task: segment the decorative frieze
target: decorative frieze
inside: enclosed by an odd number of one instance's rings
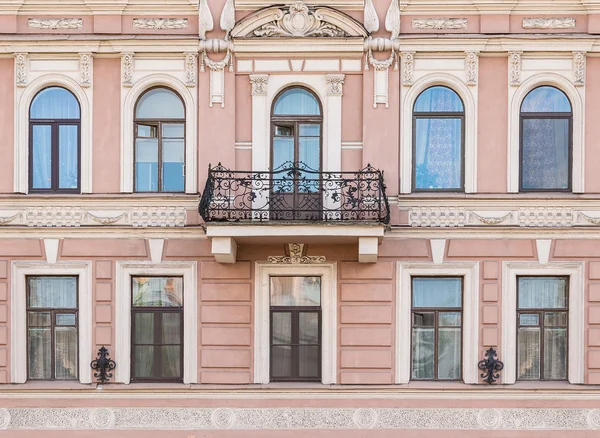
[[[600,429],[600,410],[587,408],[420,408],[339,408],[333,407],[321,408],[309,407],[231,408],[227,407],[207,408],[177,407],[54,407],[50,408],[0,408],[0,428],[6,430],[181,430],[348,430],[367,429],[408,430],[479,430],[532,431],[539,432],[549,430],[571,430],[588,431]]]
[[[165,30],[184,29],[188,27],[188,18],[133,18],[133,27],[136,29]]]
[[[28,57],[27,53],[15,53],[15,71],[16,87],[26,87],[28,82],[27,76],[28,70]]]
[[[185,226],[186,216],[186,212],[184,208],[178,207],[168,207],[140,207],[136,208],[131,211],[131,225],[134,227],[181,227]]]
[[[571,227],[573,220],[573,213],[570,208],[550,207],[535,207],[531,208],[520,208],[518,218],[520,227]]]
[[[343,86],[345,75],[343,74],[329,74],[325,76],[327,85],[327,89],[328,95],[337,95],[341,96],[343,93]]]
[[[267,260],[269,263],[280,264],[305,264],[324,263],[327,259],[323,256],[310,256],[304,255],[304,249],[305,245],[303,244],[294,243],[287,245],[286,253],[290,255],[282,256],[268,256]]]
[[[466,81],[467,85],[472,86],[477,85],[478,73],[478,62],[479,54],[476,52],[466,52],[465,64],[466,76]]]
[[[266,96],[267,92],[268,75],[251,75],[249,76],[252,88],[252,96]]]
[[[586,58],[586,52],[573,52],[573,81],[574,85],[579,87],[585,85],[585,80]]]
[[[413,85],[414,60],[414,52],[402,52],[401,57],[402,55],[403,67],[403,85],[409,87]]]
[[[433,30],[454,29],[467,29],[468,19],[464,18],[416,18],[412,20],[412,25],[413,29]]]
[[[186,86],[191,87],[195,87],[197,83],[197,53],[185,53],[185,64],[186,82]]]
[[[576,25],[576,18],[557,18],[551,17],[545,18],[540,17],[536,18],[524,18],[522,21],[522,29],[574,29]]]
[[[92,66],[91,68],[92,60],[92,53],[80,53],[79,56],[80,81],[80,85],[85,88],[90,87],[91,85],[91,76]]]
[[[450,207],[416,207],[410,209],[409,216],[409,222],[412,227],[464,227],[466,222],[466,213],[464,208]]]
[[[134,53],[124,53],[121,58],[122,76],[122,85],[125,87],[129,87],[133,85],[133,73]]]
[[[82,29],[83,25],[83,21],[82,18],[43,18],[45,19],[37,18],[28,18],[28,27],[32,29],[55,30],[75,30]]]
[[[510,86],[519,86],[521,83],[521,67],[522,69],[521,60],[521,52],[509,52],[509,66]]]

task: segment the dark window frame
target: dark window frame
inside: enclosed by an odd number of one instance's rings
[[[176,90],[165,86],[155,86],[147,89],[137,97],[133,110],[133,193],[185,193],[186,187],[187,159],[186,161],[187,141],[186,130],[187,110],[184,100]],[[162,166],[163,139],[162,128],[164,124],[183,124],[183,146],[184,156],[183,167],[183,191],[163,191],[162,188],[163,179]],[[157,167],[158,173],[157,191],[137,191],[136,182],[137,173],[136,169],[137,165],[137,139],[153,138],[155,137],[142,137],[138,136],[138,125],[156,127],[157,131],[158,155]],[[137,117],[137,110],[140,100],[148,93],[157,89],[162,89],[167,90],[175,94],[181,101],[184,111],[184,119],[176,118],[146,119]],[[182,139],[179,137],[166,137],[166,139]]]
[[[518,275],[516,278],[516,322],[517,326],[516,333],[516,381],[568,381],[569,367],[569,310],[570,288],[569,276],[559,275]],[[565,365],[566,375],[564,379],[550,379],[544,378],[544,344],[543,340],[544,330],[544,315],[546,312],[551,313],[566,313],[567,320],[565,337],[566,341],[566,352]],[[558,278],[566,280],[566,292],[565,301],[567,305],[565,308],[525,308],[521,309],[519,306],[519,278]],[[540,379],[519,378],[519,327],[539,327],[540,331],[540,350],[539,348],[540,360],[539,366],[540,372]],[[527,325],[521,325],[519,317],[523,314],[538,314],[539,322],[537,326]]]
[[[564,91],[554,86],[548,85],[540,85],[529,91],[523,99],[519,111],[519,193],[532,193],[555,192],[568,193],[572,192],[573,166],[573,110],[572,102]],[[569,130],[567,150],[568,156],[568,171],[567,182],[568,180],[567,188],[562,189],[558,188],[523,188],[523,122],[525,119],[546,120],[544,119],[557,120],[568,120]],[[551,87],[562,93],[570,104],[571,108],[571,112],[522,112],[523,103],[532,92],[541,87]]]
[[[30,103],[28,115],[28,130],[29,134],[28,149],[29,157],[28,170],[29,174],[28,179],[29,189],[29,193],[42,194],[81,194],[81,105],[76,95],[66,88],[61,86],[52,85],[44,88],[38,91]],[[49,88],[59,88],[71,94],[78,104],[79,108],[79,118],[67,119],[37,119],[31,117],[31,108],[36,97],[41,93]],[[59,127],[64,125],[77,126],[77,188],[59,188],[60,167],[59,156]],[[33,136],[34,126],[51,126],[51,188],[33,188],[34,151],[33,144],[34,140]]]
[[[80,335],[79,330],[79,275],[58,275],[26,275],[25,279],[26,287],[26,316],[27,338],[26,358],[27,368],[27,380],[38,381],[79,381],[79,363],[80,359],[79,342]],[[75,292],[76,302],[76,307],[71,309],[67,308],[52,308],[30,307],[30,279],[35,278],[45,278],[47,277],[67,277],[76,279],[76,288]],[[29,377],[29,351],[30,339],[29,328],[48,328],[48,326],[41,326],[29,325],[29,313],[50,313],[51,323],[49,327],[51,331],[51,343],[50,347],[51,355],[51,379],[37,379]],[[75,327],[77,331],[76,377],[72,379],[57,379],[55,372],[55,341],[56,315],[60,314],[75,314]],[[60,327],[74,327],[71,325],[61,325]]]
[[[411,332],[410,337],[411,341],[410,356],[410,380],[415,381],[463,382],[464,378],[464,359],[463,361],[464,343],[464,285],[465,281],[464,276],[426,275],[416,275],[411,277]],[[438,379],[438,332],[440,327],[438,323],[438,313],[460,313],[461,322],[460,325],[460,350],[459,354],[460,360],[460,376],[456,379]],[[414,284],[413,279],[421,279],[424,278],[455,279],[461,279],[461,308],[449,307],[413,307],[414,289]],[[413,332],[415,327],[425,327],[423,326],[415,326],[414,321],[414,313],[434,313],[434,378],[430,379],[426,378],[413,378]],[[458,328],[455,326],[441,326],[441,328]]]
[[[322,306],[271,306],[271,292],[269,289],[269,380],[272,382],[322,382],[322,346],[323,342],[322,337]],[[299,339],[299,317],[300,313],[317,313],[318,317],[318,344],[300,344]],[[300,361],[298,352],[300,346],[313,347],[318,345],[318,376],[314,377],[303,377],[299,376],[299,369]],[[273,317],[274,313],[289,313],[291,324],[291,340],[290,344],[273,344]],[[283,346],[291,346],[291,376],[287,377],[273,376],[274,360],[273,347],[281,347]],[[314,277],[309,275],[300,276],[292,275],[275,275],[269,277]],[[322,295],[322,286],[320,292]]]
[[[131,291],[131,337],[130,360],[130,382],[158,383],[183,383],[184,361],[184,314],[183,312],[185,304],[184,299],[184,290],[182,289],[182,305],[177,307],[134,306],[133,301],[134,297],[133,294],[134,280],[137,278],[181,278],[183,288],[184,286],[184,277],[177,275],[130,275]],[[180,313],[180,377],[176,378],[167,378],[156,376],[157,365],[160,365],[161,353],[160,348],[155,348],[153,356],[153,366],[154,376],[150,378],[136,378],[135,373],[135,346],[142,345],[151,345],[157,347],[161,347],[165,345],[177,345],[173,344],[154,343],[150,344],[139,344],[135,342],[136,313],[154,313],[154,340],[161,338],[162,318],[162,313]]]
[[[461,193],[465,192],[465,128],[465,114],[466,114],[464,102],[460,95],[451,87],[444,85],[433,85],[420,92],[414,102],[412,110],[412,167],[411,171],[412,175],[411,191],[416,193],[423,192],[434,192]],[[461,171],[461,179],[459,188],[430,189],[416,187],[416,173],[417,125],[417,119],[460,119],[461,123],[461,157],[460,161]],[[421,112],[415,111],[416,104],[420,96],[428,90],[435,87],[443,87],[453,92],[461,102],[464,110],[460,112]]]

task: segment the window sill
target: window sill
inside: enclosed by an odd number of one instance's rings
[[[28,381],[24,383],[11,383],[0,385],[0,392],[4,390],[35,391],[43,390],[44,391],[62,391],[66,390],[73,391],[83,391],[97,388],[98,384],[96,383],[85,384],[77,381]]]

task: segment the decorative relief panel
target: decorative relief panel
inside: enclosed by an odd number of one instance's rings
[[[304,254],[305,250],[305,244],[300,244],[295,243],[287,245],[286,249],[286,253],[290,255],[282,256],[268,256],[267,260],[269,263],[280,264],[303,264],[324,263],[327,259],[323,256],[308,256]]]
[[[266,96],[267,92],[268,75],[250,75],[249,77],[251,82],[252,90],[251,94],[254,96]]]
[[[186,82],[186,86],[191,87],[195,87],[197,83],[197,53],[185,53],[185,62]]]
[[[126,87],[131,87],[133,84],[133,75],[134,53],[124,53],[121,58],[122,76],[122,85]]]
[[[80,53],[79,56],[80,79],[80,83],[82,87],[86,88],[91,86],[92,54],[90,53]]]
[[[343,93],[343,85],[345,77],[345,74],[330,74],[325,76],[327,85],[327,89],[328,95],[337,95],[341,96]]]
[[[395,430],[408,429],[437,430],[526,430],[539,432],[546,430],[600,430],[600,410],[585,408],[360,408],[198,408],[177,407],[115,408],[110,407],[92,408],[77,408],[9,408],[0,410],[0,428],[11,430],[92,430],[97,429],[112,430],[276,430],[332,430],[381,429]]]
[[[446,29],[466,29],[469,21],[465,18],[428,18],[422,19],[418,18],[412,20],[412,25],[413,29],[426,29],[428,30],[433,29],[437,30]]]
[[[27,53],[15,53],[15,75],[16,83],[17,87],[26,87],[28,82],[27,76],[28,68],[28,57]]]
[[[523,29],[571,29],[575,28],[576,24],[576,18],[523,18],[522,25]]]
[[[446,207],[416,207],[410,209],[409,218],[410,225],[414,227],[464,227],[466,222],[466,213],[464,208]]]
[[[521,83],[521,67],[522,69],[521,60],[521,52],[510,52],[509,54],[510,84],[512,86],[519,86]]]
[[[402,52],[403,68],[403,86],[413,86],[414,58],[414,52]]]
[[[142,29],[161,30],[184,29],[188,27],[188,18],[167,18],[169,19],[161,18],[133,18],[133,27],[137,29]]]
[[[32,29],[57,30],[73,30],[82,29],[83,25],[83,20],[80,18],[55,18],[47,19],[33,18],[29,18],[28,21],[28,27]]]
[[[466,81],[467,85],[472,86],[477,85],[478,73],[478,62],[479,54],[476,52],[466,52],[465,66],[466,72],[466,76],[467,80]]]
[[[521,208],[519,211],[519,225],[522,227],[568,227],[572,226],[573,218],[573,211],[569,208],[536,207],[538,208]]]
[[[586,52],[573,52],[573,82],[575,86],[584,86],[585,84],[586,55]]]

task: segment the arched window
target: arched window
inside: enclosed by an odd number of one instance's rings
[[[134,128],[135,143],[134,156],[135,167],[134,172],[135,192],[183,192],[185,188],[185,110],[183,102],[179,95],[169,89],[160,87],[148,90],[139,99],[135,107]]]
[[[521,104],[520,121],[520,191],[571,191],[572,134],[572,109],[570,101],[564,93],[555,87],[547,86],[542,86],[530,91]]]
[[[59,87],[53,86],[41,90],[33,99],[30,107],[29,120],[29,182],[30,192],[39,193],[49,192],[80,193],[80,106],[75,96],[69,90]]]
[[[413,112],[413,191],[464,191],[464,105],[458,94],[449,88],[442,86],[433,86],[422,92],[415,101]]]

